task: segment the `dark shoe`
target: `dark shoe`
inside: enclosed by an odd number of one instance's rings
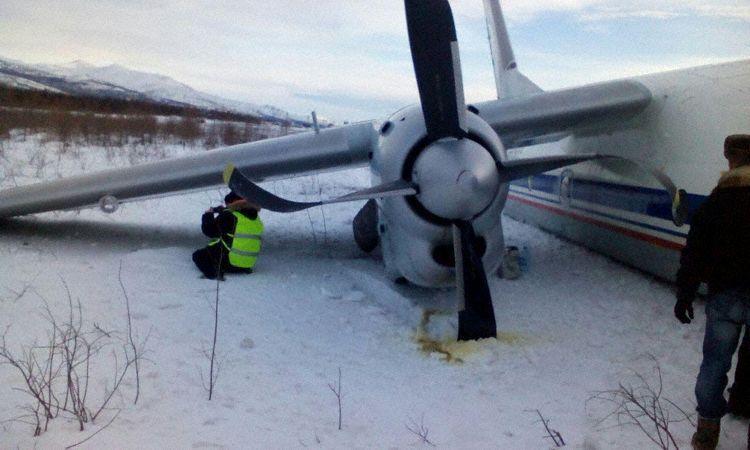
[[[715,450],[718,444],[720,429],[720,419],[707,419],[699,417],[696,431],[692,438],[691,444],[694,450]]]

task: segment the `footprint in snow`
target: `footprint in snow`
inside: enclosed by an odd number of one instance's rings
[[[327,288],[325,287],[321,287],[321,294],[330,299],[340,299],[344,296],[342,294],[337,292],[333,292]]]
[[[247,337],[240,342],[240,348],[245,349],[250,349],[254,348],[254,342],[251,338]]]
[[[204,441],[200,441],[192,444],[192,448],[196,449],[201,448],[225,448],[225,446],[217,443],[208,442]]]
[[[169,310],[182,308],[183,306],[182,304],[178,304],[174,303],[175,304],[167,304],[161,305],[157,308],[160,310]]]

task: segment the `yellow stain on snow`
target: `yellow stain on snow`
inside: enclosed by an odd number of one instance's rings
[[[528,339],[518,333],[498,331],[496,339],[489,338],[471,341],[458,341],[453,338],[436,339],[430,336],[427,331],[427,327],[431,317],[441,312],[430,310],[425,310],[416,332],[415,339],[420,346],[420,350],[427,355],[438,354],[442,356],[442,360],[449,363],[460,364],[470,357],[481,353],[499,344],[515,346],[520,346],[529,343]]]

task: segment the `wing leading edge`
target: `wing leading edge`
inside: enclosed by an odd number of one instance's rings
[[[255,176],[257,181],[314,172],[367,165],[378,135],[371,121],[341,127],[271,139],[228,147],[194,155],[119,169],[112,170],[8,189],[0,192],[0,218],[95,205],[105,197],[111,196],[121,202],[135,199],[223,184],[222,174],[227,164],[232,163],[242,170]]]
[[[593,133],[609,131],[623,126],[626,121],[644,110],[652,100],[652,93],[640,82],[629,80],[620,80],[555,91],[543,92],[521,97],[508,98],[473,104],[470,108],[486,121],[498,134],[507,148],[517,148],[556,140],[573,133]]]

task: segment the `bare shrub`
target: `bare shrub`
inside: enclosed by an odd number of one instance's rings
[[[222,144],[226,146],[229,146],[241,143],[241,133],[235,124],[230,122],[221,122],[219,132]]]
[[[42,178],[44,175],[47,167],[50,162],[47,158],[46,152],[42,149],[39,149],[33,152],[29,160],[29,165],[34,168],[34,176],[37,178]]]
[[[59,417],[76,420],[80,431],[84,431],[86,424],[94,423],[108,407],[132,367],[141,357],[143,346],[130,345],[117,337],[116,332],[104,332],[96,324],[91,331],[84,331],[82,306],[79,300],[74,301],[66,282],[62,280],[68,303],[67,317],[62,320],[52,312],[45,300],[43,316],[49,327],[45,344],[41,345],[34,343],[15,352],[10,349],[6,342],[7,329],[0,339],[0,363],[11,366],[22,378],[24,385],[14,388],[29,395],[30,402],[20,407],[24,414],[13,420],[32,424],[34,437],[47,430],[50,420]],[[92,369],[108,362],[113,368],[111,377],[104,385],[103,390],[92,393],[91,385],[100,384],[101,378]]]
[[[204,387],[208,393],[208,401],[212,400],[215,386],[220,368],[216,353],[217,345],[219,314],[220,284],[222,277],[222,273],[221,269],[224,253],[222,250],[216,268],[216,283],[214,303],[213,307],[214,315],[212,343],[210,351],[206,350],[203,352],[205,357],[209,360],[208,384],[204,383]],[[202,372],[201,377],[203,378]]]
[[[192,145],[203,135],[203,131],[200,120],[195,117],[184,117],[175,125],[174,134],[178,139],[182,141],[183,145],[187,144]]]
[[[206,128],[204,136],[204,145],[206,149],[212,149],[217,147],[221,145],[220,137],[219,128],[216,123],[210,123]]]
[[[545,429],[546,434],[545,438],[553,439],[552,440],[556,447],[564,447],[566,444],[560,432],[550,427],[549,423],[549,419],[545,418],[539,409],[534,410],[539,418]]]
[[[258,140],[258,134],[256,130],[256,125],[246,122],[243,126],[242,136],[241,141],[244,142],[250,142]]]
[[[694,427],[693,415],[688,413],[674,402],[663,395],[663,381],[661,369],[654,355],[647,355],[653,362],[654,366],[652,370],[656,381],[650,382],[639,372],[633,371],[634,382],[621,383],[614,389],[594,392],[587,402],[593,400],[613,405],[612,411],[597,422],[600,427],[612,421],[614,427],[634,426],[639,430],[661,449],[679,448],[670,427],[674,424],[688,421]]]
[[[329,383],[328,385],[329,389],[333,392],[336,397],[337,401],[338,411],[338,430],[342,430],[342,399],[341,380],[342,376],[341,373],[341,369],[339,366],[338,371],[338,377],[337,384]]]
[[[9,124],[4,121],[3,113],[0,109],[0,156],[2,156],[4,149],[4,141],[10,140],[10,133],[11,129]]]
[[[130,303],[130,299],[124,284],[122,277],[122,261],[120,261],[118,272],[118,281],[125,300],[126,308],[127,338],[127,344],[130,348],[131,355],[135,355],[133,362],[135,373],[136,391],[133,404],[137,404],[140,396],[140,360],[145,350],[145,345],[147,337],[140,346],[136,345],[132,323],[132,317]],[[102,332],[101,328],[94,324],[95,328]],[[112,333],[104,332],[106,336],[110,337]]]
[[[419,422],[418,422],[412,418],[409,418],[409,423],[405,425],[406,429],[412,433],[419,437],[421,443],[434,447],[435,447],[435,444],[429,440],[429,429],[425,426],[424,421],[424,415],[422,415]]]

